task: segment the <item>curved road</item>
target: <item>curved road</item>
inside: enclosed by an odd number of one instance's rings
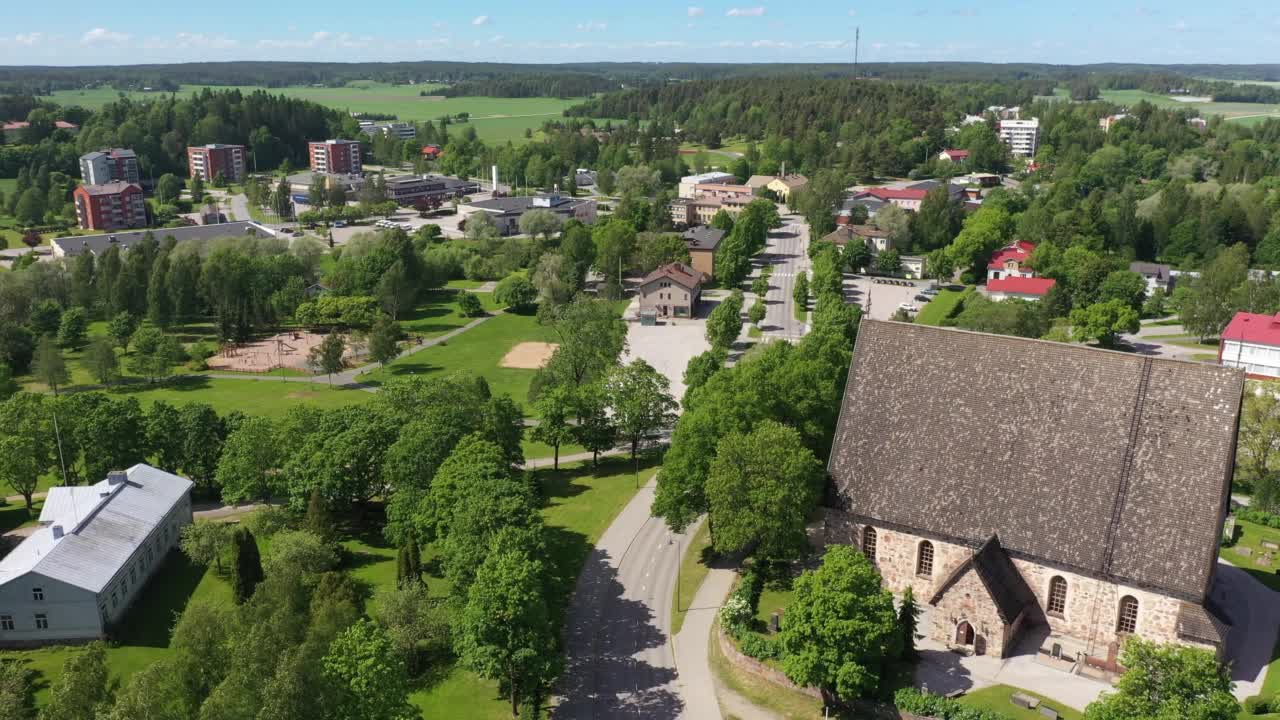
[[[671,604],[680,560],[688,536],[671,533],[662,521],[649,515],[657,482],[651,479],[622,511],[593,548],[578,579],[566,622],[566,670],[562,677],[559,704],[551,714],[557,720],[602,720],[612,718],[667,720],[686,717],[670,635]]]

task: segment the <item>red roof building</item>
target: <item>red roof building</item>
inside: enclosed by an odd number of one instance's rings
[[[1244,369],[1249,376],[1271,379],[1280,377],[1280,313],[1272,315],[1238,312],[1222,333],[1218,354],[1219,364]]]
[[[937,159],[954,162],[962,162],[968,159],[970,155],[969,150],[955,149],[945,149],[939,155]]]
[[[432,144],[422,146],[421,153],[424,158],[433,160],[439,158],[442,153],[440,146]]]
[[[921,188],[882,188],[878,187],[865,190],[855,195],[854,199],[870,197],[888,203],[896,205],[906,210],[918,211],[928,191]]]
[[[1009,276],[1003,278],[988,280],[986,287],[988,296],[993,300],[1002,300],[1012,298],[1031,300],[1037,300],[1041,298],[1056,284],[1055,280],[1048,278]]]
[[[1035,276],[1034,272],[1025,266],[1026,262],[1035,248],[1035,244],[1025,241],[1019,240],[993,253],[988,264],[988,280],[996,280],[1006,277],[1016,277],[1031,278]]]

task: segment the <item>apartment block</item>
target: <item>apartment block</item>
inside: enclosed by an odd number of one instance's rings
[[[189,169],[191,178],[199,177],[205,181],[211,181],[220,174],[227,181],[238,182],[244,179],[247,170],[246,159],[247,154],[244,146],[224,144],[210,144],[187,147]]]
[[[1013,154],[1025,157],[1033,157],[1038,149],[1039,131],[1039,120],[1035,118],[1025,120],[1015,119],[1000,120],[999,131],[1000,138],[1010,149]]]
[[[89,230],[112,230],[144,227],[147,223],[147,214],[141,185],[116,181],[111,183],[92,185],[82,185],[76,188],[73,194],[79,228]]]
[[[80,172],[85,185],[101,185],[113,182],[121,182],[137,184],[141,182],[137,155],[132,149],[115,148],[88,153],[80,157]]]
[[[362,160],[361,147],[358,141],[338,139],[309,142],[309,151],[310,169],[314,172],[318,172],[338,174],[360,174],[362,170]]]

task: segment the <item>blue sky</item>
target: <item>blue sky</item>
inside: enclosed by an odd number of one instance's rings
[[[66,0],[43,3],[21,2],[0,27],[0,64],[113,64],[215,60],[456,60],[517,62],[624,61],[810,62],[851,60],[854,26],[862,27],[862,58],[868,61],[953,60],[1005,62],[1153,62],[1280,63],[1280,17],[1275,0],[1228,0],[1222,4],[1188,0],[1100,1],[989,0],[981,3],[898,0],[873,3],[808,0],[728,2],[571,2],[563,0],[475,0],[447,3],[400,0],[354,3],[349,0],[220,0],[214,3],[170,3],[160,12],[150,3],[103,3],[99,0]]]

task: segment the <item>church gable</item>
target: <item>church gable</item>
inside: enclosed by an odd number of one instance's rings
[[[929,600],[929,604],[941,607],[952,604],[945,600],[959,585],[966,596],[972,596],[975,589],[980,589],[986,602],[995,612],[1002,624],[1012,626],[1027,609],[1036,606],[1035,596],[1000,545],[998,538],[992,535],[979,551],[955,568],[941,584]]]

